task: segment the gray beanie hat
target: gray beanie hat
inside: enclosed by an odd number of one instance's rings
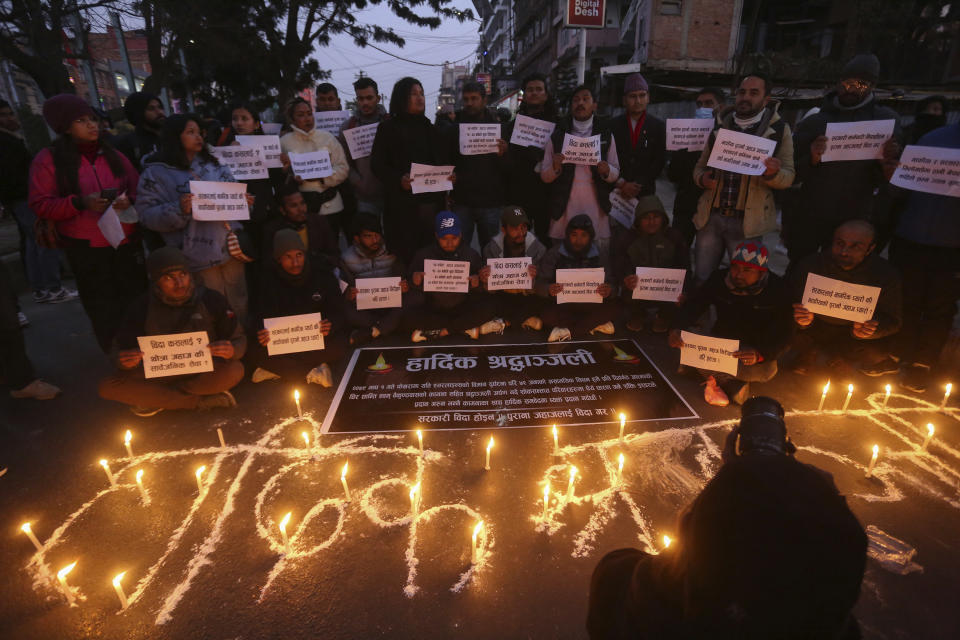
[[[856,78],[875,84],[878,82],[880,73],[880,63],[878,58],[873,54],[859,54],[850,60],[843,68],[841,74],[841,79]]]

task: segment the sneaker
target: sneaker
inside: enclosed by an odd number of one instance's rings
[[[332,386],[333,381],[331,369],[327,363],[323,363],[317,367],[316,367],[309,372],[306,377],[306,382],[309,383],[318,384],[324,388],[328,388]]]
[[[18,323],[20,328],[24,328],[30,325],[30,322],[26,315],[22,312],[17,312]]]
[[[899,382],[900,386],[912,392],[920,394],[926,392],[930,377],[930,367],[919,363],[915,363],[906,366],[903,370],[903,374]]]
[[[151,417],[163,411],[163,408],[150,408],[135,406],[130,406],[129,409],[133,414],[139,417]]]
[[[411,336],[411,342],[420,342],[428,340],[440,338],[444,336],[442,329],[422,330],[416,329]]]
[[[428,339],[424,334],[424,332],[419,329],[416,330],[414,330],[411,336],[411,341],[415,343],[425,341]]]
[[[487,322],[480,326],[479,331],[480,335],[485,335],[495,333],[502,335],[507,325],[507,324],[502,318],[496,318]]]
[[[38,290],[33,292],[32,298],[34,303],[46,303],[50,301],[51,297],[50,292],[43,290]]]
[[[49,292],[49,299],[45,302],[57,304],[58,303],[67,302],[75,299],[79,296],[77,291],[68,289],[61,287],[60,289]]]
[[[615,332],[615,327],[613,323],[609,321],[605,323],[596,327],[589,332],[592,335],[598,333],[609,335],[613,335]]]
[[[215,394],[200,396],[198,403],[197,408],[201,410],[207,410],[215,408],[235,408],[237,404],[235,399],[229,391],[224,391]]]
[[[9,395],[13,398],[22,399],[51,400],[61,393],[61,389],[40,379],[36,379],[19,390],[11,390]]]
[[[901,370],[899,365],[892,357],[888,357],[880,361],[871,365],[865,365],[860,367],[859,372],[867,376],[876,377],[886,375],[897,374]]]
[[[476,327],[463,331],[467,336],[475,340],[479,338],[480,332],[480,327]]]
[[[718,386],[714,377],[710,375],[706,380],[704,395],[704,398],[707,403],[713,406],[725,407],[729,405],[729,399],[726,393]]]
[[[280,379],[280,376],[270,371],[260,367],[258,367],[251,376],[251,381],[254,383],[258,383],[269,380]]]
[[[536,316],[531,316],[524,320],[520,328],[536,331],[540,331],[543,326],[542,319]]]
[[[548,342],[554,342],[567,341],[571,340],[572,336],[570,330],[566,328],[558,327],[552,328],[552,330],[548,338]]]

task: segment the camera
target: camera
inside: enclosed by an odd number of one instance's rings
[[[729,435],[725,444],[723,455],[725,461],[733,457],[739,457],[761,455],[780,455],[791,456],[797,451],[788,435],[784,419],[785,413],[779,402],[772,398],[764,396],[757,396],[749,399],[743,404],[740,423]]]

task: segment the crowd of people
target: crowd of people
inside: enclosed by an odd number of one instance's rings
[[[395,334],[416,342],[515,331],[539,332],[549,342],[649,330],[681,349],[683,330],[739,341],[737,373],[699,370],[707,403],[722,406],[749,398],[751,382],[768,381],[785,368],[803,376],[826,364],[835,378],[856,370],[868,376],[898,376],[902,387],[921,394],[933,381],[960,296],[960,199],[900,189],[889,182],[905,143],[958,149],[960,124],[946,126],[946,99],[926,99],[910,128],[895,127],[878,160],[823,162],[828,124],[900,118],[874,96],[880,66],[875,55],[857,55],[844,67],[839,82],[793,127],[784,119],[770,79],[755,73],[739,79],[731,98],[720,88],[703,88],[695,97],[695,117],[713,120],[713,129],[702,151],[666,151],[666,122],[648,112],[651,90],[641,73],[630,74],[623,84],[621,116],[601,119],[594,89],[579,85],[560,116],[543,75],[526,77],[518,114],[556,125],[543,148],[513,143],[515,122],[488,108],[484,84],[462,84],[462,110],[428,119],[422,83],[407,76],[396,83],[385,110],[376,81],[364,76],[354,84],[356,109],[336,135],[317,127],[313,105],[300,97],[286,105],[280,140],[282,166],[246,183],[249,221],[201,221],[192,215],[191,181],[234,182],[232,172],[211,151],[265,131],[259,113],[247,104],[233,105],[226,126],[194,114],[167,115],[158,97],[142,92],[129,96],[123,109],[134,131],[118,137],[103,126],[95,110],[76,95],[55,95],[43,104],[43,116],[57,139],[31,159],[9,105],[0,103],[0,133],[3,137],[2,202],[21,227],[26,271],[36,302],[59,302],[78,294],[99,345],[118,370],[100,385],[100,394],[146,416],[165,409],[234,405],[230,390],[248,374],[255,384],[280,377],[331,386],[337,365],[352,348]],[[137,336],[207,330],[215,366],[213,372],[146,380]],[[881,289],[872,319],[857,322],[816,314],[800,302],[808,273]],[[13,397],[52,398],[58,389],[37,377],[25,355],[15,295],[6,273],[2,275],[3,368]],[[716,138],[722,129],[769,139],[775,146],[758,176],[719,170],[707,165]],[[324,350],[270,356],[264,318],[321,312]],[[677,302],[634,300],[638,269],[646,267],[684,269],[687,275]],[[595,291],[601,302],[559,302],[558,269],[603,268],[604,278]],[[357,280],[399,276],[402,304],[391,309],[359,309]],[[466,292],[424,290],[427,260],[468,262],[470,283]],[[530,288],[488,291],[491,258],[530,258]],[[489,153],[463,153],[460,124],[501,124],[501,137]],[[417,192],[410,181],[412,164],[453,167],[447,191]],[[327,177],[304,179],[293,170],[288,153],[327,152],[332,170]],[[599,138],[600,156],[595,164],[573,164],[562,153],[566,135]],[[371,152],[353,158],[344,132],[377,124]],[[773,247],[763,241],[780,228],[790,261],[783,277],[770,272]],[[343,109],[336,87],[321,83],[316,94],[317,111]],[[657,180],[665,170],[677,189],[671,213],[657,195]],[[613,195],[635,204],[632,220],[611,213]],[[60,285],[61,253],[76,279],[76,294]],[[123,233],[108,240],[102,219],[109,208]]]

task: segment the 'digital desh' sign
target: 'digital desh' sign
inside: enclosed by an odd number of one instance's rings
[[[603,28],[605,24],[605,0],[567,0],[567,9],[565,17],[565,27],[571,27],[594,28]]]

